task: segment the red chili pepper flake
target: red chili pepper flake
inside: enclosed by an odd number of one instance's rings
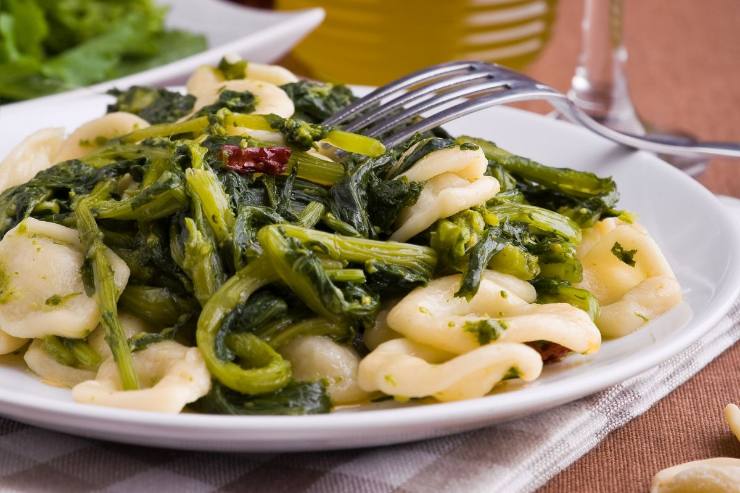
[[[222,147],[221,153],[222,159],[228,168],[241,174],[254,173],[263,173],[271,175],[278,175],[283,174],[286,170],[288,161],[292,152],[289,147],[248,147],[244,148],[237,145],[231,145],[227,144]]]
[[[544,363],[554,363],[559,361],[571,352],[568,348],[553,342],[544,342],[542,343],[530,343],[529,345],[539,352],[542,358]]]

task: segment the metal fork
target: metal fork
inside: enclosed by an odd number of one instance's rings
[[[624,146],[664,154],[692,156],[701,155],[722,156],[740,158],[740,143],[726,142],[701,142],[686,138],[663,136],[643,136],[617,131],[605,126],[593,119],[575,105],[568,97],[552,88],[524,75],[494,64],[472,61],[461,61],[436,65],[413,73],[379,88],[356,101],[324,122],[327,125],[340,127],[345,130],[381,138],[387,147],[392,147],[404,141],[416,133],[427,131],[463,116],[495,105],[532,100],[545,100],[569,119],[604,137]]]

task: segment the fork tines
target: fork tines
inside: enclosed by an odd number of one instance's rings
[[[464,115],[494,105],[524,99],[531,99],[531,90],[536,81],[497,65],[474,61],[461,61],[445,63],[421,70],[383,86],[356,101],[323,123],[332,126],[339,126],[346,130],[374,137],[380,137],[387,147],[393,147],[416,133],[426,131]],[[523,92],[529,95],[523,99]]]

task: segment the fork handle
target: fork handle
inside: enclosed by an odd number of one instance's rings
[[[699,141],[689,138],[684,138],[676,136],[646,135],[642,136],[615,130],[596,121],[580,109],[569,99],[564,96],[558,102],[552,101],[555,107],[562,113],[571,120],[582,125],[606,138],[624,146],[656,153],[683,156],[718,156],[736,158],[740,158],[740,142],[723,142]]]

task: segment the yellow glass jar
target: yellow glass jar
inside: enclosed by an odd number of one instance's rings
[[[298,62],[306,66],[316,78],[347,83],[377,85],[381,84],[419,68],[449,60],[472,59],[498,62],[516,69],[522,69],[539,54],[549,37],[557,0],[276,0],[276,7],[283,10],[322,6],[327,14],[324,23],[292,52]]]

